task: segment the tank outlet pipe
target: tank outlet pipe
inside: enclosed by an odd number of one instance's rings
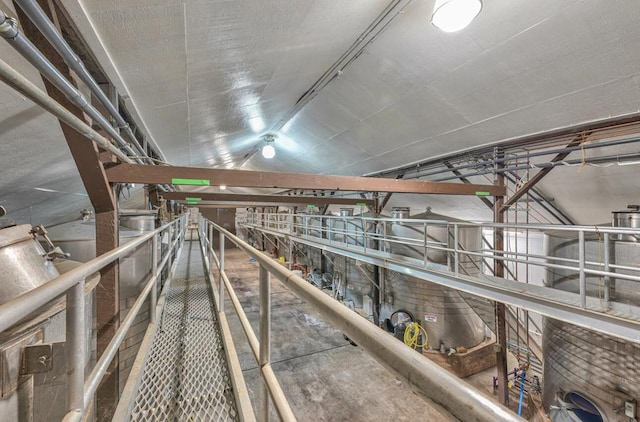
[[[0,11],[0,35],[4,38],[46,78],[55,86],[75,105],[85,112],[103,129],[112,137],[116,140],[121,147],[131,156],[138,155],[120,135],[104,116],[97,111],[87,100],[78,89],[74,87],[32,43],[19,31],[16,20],[7,16],[4,12]],[[135,160],[141,164],[143,160]]]
[[[30,81],[2,60],[0,58],[0,79],[9,86],[64,122],[90,140],[96,142],[99,146],[112,153],[125,163],[133,164],[135,162],[96,131],[64,107],[50,97]],[[2,31],[2,24],[0,21],[0,31]]]
[[[45,13],[35,0],[16,0],[16,4],[20,7],[33,23],[62,58],[68,67],[72,69],[87,86],[114,119],[119,128],[125,133],[139,154],[145,157],[149,164],[154,164],[151,159],[147,158],[147,154],[140,145],[129,125],[120,114],[112,102],[91,75],[80,58],[75,53],[53,24]],[[155,143],[153,145],[156,151],[162,160],[167,161]]]

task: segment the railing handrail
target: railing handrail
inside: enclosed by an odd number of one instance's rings
[[[184,236],[185,225],[183,215],[155,230],[145,233],[125,244],[87,262],[71,270],[20,296],[0,305],[0,333],[34,314],[35,312],[66,293],[66,346],[67,396],[67,412],[63,418],[65,422],[80,421],[107,369],[133,323],[149,293],[155,290],[156,285],[162,271],[171,257],[176,246]],[[85,295],[84,282],[87,277],[114,261],[125,256],[153,238],[152,271],[145,282],[145,286],[94,366],[89,376],[85,380],[85,343],[86,335],[84,331],[86,315],[84,311]],[[161,264],[157,266],[157,236],[167,230],[170,232],[167,252],[161,259]],[[171,235],[173,226],[181,227],[181,231],[177,232],[172,242]],[[152,300],[151,307],[156,302]]]
[[[505,407],[497,403],[462,380],[415,351],[409,348],[362,317],[328,296],[292,272],[215,223],[210,222],[217,231],[222,233],[241,249],[247,253],[297,295],[315,307],[321,315],[338,328],[385,366],[406,380],[423,394],[461,421],[512,422],[525,421]]]
[[[30,291],[0,305],[0,332],[5,331],[51,301],[62,295],[78,283],[117,259],[121,258],[139,246],[176,223],[177,219],[153,231],[143,234],[121,246],[91,260],[41,285]]]
[[[251,215],[258,216],[266,215],[286,217],[293,216],[300,219],[316,219],[339,220],[347,220],[356,218],[359,220],[367,222],[387,222],[407,224],[415,223],[445,226],[474,227],[491,228],[511,228],[516,229],[544,231],[560,231],[577,232],[581,231],[595,233],[626,234],[635,234],[640,235],[640,231],[638,228],[626,227],[613,227],[601,225],[559,225],[537,224],[505,223],[497,223],[477,221],[455,221],[406,218],[377,217],[361,216],[357,215],[349,216],[322,215],[306,214],[275,213],[249,213],[246,218],[250,218]],[[297,227],[303,227],[298,224]]]

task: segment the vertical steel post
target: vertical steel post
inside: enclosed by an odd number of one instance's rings
[[[213,224],[207,222],[207,256],[209,260],[210,266],[209,270],[211,271],[212,270],[213,262],[213,241],[214,231]]]
[[[459,241],[459,228],[458,224],[454,224],[454,270],[456,277],[459,275],[459,251],[458,247]]]
[[[423,264],[426,269],[427,266],[427,240],[428,242],[427,235],[427,226],[426,222],[424,223],[423,224],[423,255],[424,253],[423,260]]]
[[[158,235],[156,234],[151,238],[152,244],[152,269],[151,276],[153,277],[157,276],[158,268]],[[155,323],[156,321],[157,289],[158,279],[156,279],[152,286],[150,304],[150,317],[151,323]]]
[[[580,299],[581,307],[586,309],[586,288],[585,265],[585,236],[584,231],[580,230],[579,233],[579,279]]]
[[[219,236],[220,271],[219,274],[219,303],[218,312],[224,312],[224,302],[225,298],[224,293],[224,282],[222,278],[222,274],[224,273],[225,269],[225,235],[220,231]]]
[[[66,298],[66,361],[67,383],[67,410],[71,411],[74,410],[84,414],[84,380],[86,355],[85,348],[85,343],[86,327],[84,327],[85,307],[84,289],[85,285],[84,279],[67,291]]]
[[[508,375],[507,364],[508,351],[507,346],[506,305],[500,302],[495,302],[496,326],[495,332],[497,337],[496,352],[498,387],[499,402],[508,407],[509,403]],[[504,228],[495,226],[494,229],[494,247],[495,251],[494,262],[494,272],[495,276],[500,278],[504,277],[504,261],[502,260],[504,248]],[[496,195],[494,203],[494,223],[499,224],[504,223],[505,215],[505,210],[503,210],[504,197]],[[494,183],[497,186],[505,186],[505,174],[497,171]],[[495,158],[499,159],[504,157],[504,153],[496,148],[495,154]],[[496,165],[496,169],[503,167],[502,165]],[[456,250],[458,247],[458,240],[456,237]]]
[[[609,273],[610,269],[610,233],[604,233],[604,243],[603,247],[604,249],[604,271]],[[604,276],[604,300],[606,309],[610,308],[609,307],[610,297],[610,290],[611,278],[608,276]]]
[[[260,360],[259,364],[261,368],[270,362],[270,326],[271,320],[270,273],[261,264],[259,276],[260,310],[260,329],[259,356]],[[262,380],[260,394],[261,410],[264,422],[268,422],[269,418],[269,395],[264,377]]]

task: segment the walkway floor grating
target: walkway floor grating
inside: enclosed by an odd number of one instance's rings
[[[157,332],[147,358],[131,415],[131,421],[238,421],[238,416],[226,360],[210,289],[204,277],[199,242],[187,240],[177,265],[174,278],[167,292],[167,299]]]

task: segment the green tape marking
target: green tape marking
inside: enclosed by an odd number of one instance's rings
[[[490,192],[481,191],[477,191],[475,192],[476,196],[490,196]]]
[[[172,182],[170,182],[174,185],[188,185],[209,186],[210,184],[210,180],[202,179],[190,179],[176,178],[172,178]]]
[[[308,203],[307,208],[315,208],[315,205],[309,204]]]
[[[197,202],[202,200],[202,198],[196,197],[185,197],[186,201]]]
[[[199,203],[196,201],[187,201],[187,205],[196,205]]]
[[[357,206],[366,206],[366,203],[356,203]]]

